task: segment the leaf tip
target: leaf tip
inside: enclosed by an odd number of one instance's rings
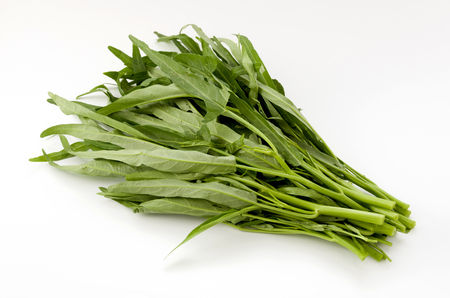
[[[128,36],[130,40],[134,43],[137,39],[137,38],[130,34],[128,35],[130,36]]]
[[[173,249],[171,249],[173,250],[169,252],[164,259],[165,260],[178,248],[181,244],[178,245],[178,246]]]

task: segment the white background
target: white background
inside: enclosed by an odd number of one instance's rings
[[[450,1],[166,1],[49,1],[0,0],[0,51],[2,192],[0,210],[0,297],[307,297],[401,297],[416,294],[420,297],[443,297],[448,285],[450,261],[448,255],[450,140]],[[155,30],[168,35],[175,34],[187,23],[196,23],[209,35],[232,38],[238,33],[248,36],[255,46],[272,76],[283,84],[288,97],[294,101],[336,154],[394,195],[410,204],[417,227],[407,235],[399,233],[392,239],[393,246],[385,249],[394,262],[378,263],[371,259],[362,262],[350,252],[337,245],[311,238],[243,233],[222,225],[214,227],[183,246],[164,261],[166,254],[182,240],[202,220],[181,216],[147,216],[133,213],[123,206],[97,195],[98,188],[118,181],[75,175],[26,160],[41,153],[41,148],[51,151],[60,149],[55,139],[39,139],[40,132],[49,126],[77,121],[46,102],[48,90],[72,100],[79,94],[108,81],[102,72],[119,69],[122,65],[106,48],[111,45],[130,53],[129,33],[146,41],[154,48],[162,50],[172,49],[169,45],[155,43]]]

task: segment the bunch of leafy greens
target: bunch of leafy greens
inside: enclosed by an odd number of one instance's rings
[[[285,96],[282,85],[270,76],[264,64],[248,38],[237,34],[237,43],[229,39],[209,37],[196,25],[190,25],[199,36],[194,39],[183,33],[169,36],[156,33],[160,41],[172,42],[180,52],[153,51],[142,41],[132,36],[132,56],[112,47],[108,49],[122,61],[125,68],[104,73],[115,82],[111,88],[101,84],[79,97],[95,92],[103,92],[108,98],[107,106],[97,106],[78,101],[69,101],[51,92],[49,102],[56,105],[67,115],[77,115],[82,123],[56,125],[45,130],[40,137],[59,135],[64,150],[29,159],[33,161],[44,162],[63,170],[86,175],[108,177],[124,177],[125,181],[101,189],[100,195],[114,200],[138,213],[159,213],[188,215],[206,218],[204,222],[192,231],[180,245],[214,225],[222,223],[243,231],[261,233],[309,235],[342,245],[364,260],[368,255],[379,261],[389,259],[378,244],[392,245],[386,238],[397,231],[408,233],[416,224],[409,217],[409,205],[392,196],[336,156],[290,100]],[[90,160],[82,165],[58,165],[56,161],[75,156]],[[64,135],[69,135],[82,140],[70,144]]]

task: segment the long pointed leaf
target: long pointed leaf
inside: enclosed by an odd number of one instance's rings
[[[149,180],[154,179],[173,179],[184,180],[189,181],[202,179],[209,176],[208,174],[198,173],[179,173],[165,172],[153,170],[154,171],[146,171],[133,173],[129,174],[125,177],[127,181]]]
[[[73,157],[73,155],[68,153],[63,149],[63,150],[56,152],[54,152],[47,154],[50,159],[54,161],[63,160],[68,158]],[[70,145],[75,151],[86,151],[90,149],[88,145],[84,142],[76,142]],[[34,162],[47,162],[47,157],[46,159],[45,155],[41,155],[41,156],[30,158],[29,161]]]
[[[204,31],[194,24],[188,24],[181,29],[181,31],[185,28],[189,26],[191,26],[196,32],[198,36],[208,44],[209,44],[214,51],[222,58],[226,60],[228,64],[229,64],[233,67],[236,66],[236,65],[233,58],[226,50],[222,45],[222,47],[217,44],[203,32]]]
[[[248,38],[242,35],[238,35],[238,40],[242,47],[250,58],[254,64],[260,64],[261,66],[260,70],[258,73],[258,80],[260,81],[271,88],[277,90],[276,86],[273,81],[268,72],[262,60],[257,52],[254,48],[253,45]]]
[[[41,137],[45,137],[51,135],[64,134],[73,136],[82,139],[86,139],[99,141],[106,142],[119,146],[126,149],[141,150],[148,150],[165,149],[165,147],[143,140],[123,135],[107,132],[97,127],[92,126],[83,124],[64,124],[51,127],[45,130],[41,133]]]
[[[252,206],[239,210],[230,210],[226,212],[220,214],[207,220],[198,226],[188,234],[188,236],[176,247],[168,254],[168,256],[179,247],[193,238],[201,233],[214,226],[218,224],[232,219],[242,214],[258,209],[258,207]]]
[[[293,166],[299,166],[301,163],[303,157],[302,156],[298,149],[288,143],[284,137],[280,133],[276,131],[268,121],[243,100],[237,97],[232,95],[231,100],[232,102],[247,119],[253,125],[263,133],[275,146],[280,152],[283,157]]]
[[[125,65],[130,68],[133,68],[133,61],[132,57],[131,57],[115,47],[109,46],[108,48],[115,56],[121,60],[124,64]]]
[[[84,175],[104,177],[113,177],[111,178],[123,177],[129,174],[137,172],[139,170],[135,167],[133,167],[123,163],[113,161],[105,160],[101,160],[88,162],[80,165],[59,165],[52,161],[43,149],[43,153],[47,160],[50,165],[59,169],[62,170]]]
[[[176,39],[171,39],[172,43],[176,46],[181,53],[189,53],[192,52],[188,49],[180,42]],[[168,37],[164,35],[155,31],[154,33],[160,38],[163,38]],[[157,41],[165,41],[163,40],[157,39],[159,40]],[[168,41],[170,40],[165,40]]]
[[[158,118],[145,114],[139,113],[148,110],[146,109],[142,110],[136,110],[132,112],[127,110],[117,112],[109,116],[119,121],[132,123],[133,125],[144,126],[151,126],[169,129],[174,131],[183,132],[184,130],[180,125],[162,120]]]
[[[119,99],[97,111],[100,115],[106,115],[129,108],[135,106],[148,104],[161,101],[168,99],[187,97],[191,97],[187,92],[172,83],[171,85],[164,86],[166,85],[154,85],[144,88],[133,91],[127,94]]]
[[[147,44],[132,36],[130,36],[131,41],[138,46],[153,62],[157,64],[164,73],[177,85],[192,95],[197,97],[203,100],[207,107],[207,114],[204,119],[205,123],[214,119],[225,111],[225,107],[228,99],[228,94],[225,93],[220,89],[214,85],[206,82],[200,77],[192,73],[175,61],[170,58],[150,49]]]
[[[108,187],[108,192],[112,193],[116,192],[123,193],[146,194],[163,197],[179,197],[204,199],[214,203],[227,206],[231,208],[235,208],[239,209],[256,203],[256,194],[215,182],[196,183],[173,179],[157,179],[155,180],[128,181],[119,183]]]
[[[224,43],[230,48],[231,52],[236,59],[240,64],[242,61],[242,54],[237,44],[231,40],[226,38],[219,38],[216,40],[218,40],[223,43]]]
[[[194,54],[188,53],[190,54],[182,53],[184,54],[179,54],[174,57],[174,60],[182,64],[186,67],[190,69],[195,68],[198,72],[207,77],[211,76],[211,75],[215,70],[217,66],[217,62],[213,57]]]
[[[191,172],[209,174],[223,174],[235,172],[235,168],[236,162],[234,156],[222,156],[218,157],[194,151],[185,151],[165,149],[159,149],[150,151],[144,150],[121,150],[113,151],[107,150],[80,152],[76,152],[71,149],[65,137],[60,136],[64,148],[67,152],[82,158],[89,159],[103,158],[123,162],[135,166],[145,165],[160,171],[180,173],[186,173]]]
[[[203,123],[201,118],[203,117],[190,113],[165,105],[156,105],[146,110],[148,111],[164,121],[182,126],[186,126],[196,132],[200,129]],[[263,167],[274,168],[278,168],[280,167],[276,159],[271,156],[253,151],[256,148],[265,149],[269,150],[268,147],[254,142],[248,139],[244,139],[244,144],[248,147],[241,148],[236,154],[236,156]],[[210,121],[207,125],[213,139],[213,142],[220,144],[229,145],[240,139],[241,136],[229,127],[218,122]]]
[[[49,95],[54,102],[58,105],[63,113],[67,115],[77,115],[89,118],[95,120],[99,121],[109,126],[117,129],[133,136],[145,140],[149,140],[145,135],[128,125],[115,120],[111,118],[97,113],[76,103],[67,100],[59,96],[49,92]]]
[[[146,68],[144,62],[142,58],[138,47],[134,45],[133,46],[133,55],[132,59],[133,71],[136,75],[136,73],[145,72],[146,70]]]
[[[177,198],[164,198],[162,199],[157,199],[145,202],[140,204],[139,212],[144,213],[153,213],[176,214],[180,214],[193,216],[200,217],[212,217],[222,213],[231,209],[229,207],[214,205],[209,202],[209,201],[201,199]]]
[[[156,32],[154,33],[158,35],[158,38],[159,36],[158,42],[165,42],[170,41],[174,42],[179,40],[191,53],[198,54],[202,54],[202,52],[197,42],[186,34],[182,34],[169,36],[165,36]]]

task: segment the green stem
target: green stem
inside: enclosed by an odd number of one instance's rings
[[[394,236],[396,232],[396,228],[393,226],[386,223],[381,224],[377,225],[371,224],[367,222],[362,222],[362,221],[350,219],[349,222],[365,229],[371,231],[375,233],[382,234],[389,236]]]
[[[407,232],[406,231],[406,226],[401,223],[400,221],[396,220],[392,220],[388,218],[386,220],[387,223],[392,225],[399,231],[403,233]]]
[[[359,241],[365,251],[373,258],[378,262],[384,259],[384,254],[379,251],[376,249],[371,245],[363,241]]]
[[[395,205],[395,202],[383,199],[378,198],[373,196],[367,195],[359,191],[357,191],[348,187],[342,187],[337,184],[318,170],[303,162],[302,163],[302,167],[304,168],[315,177],[320,180],[328,186],[333,189],[333,188],[338,192],[342,194],[342,192],[348,197],[361,203],[362,203],[388,209],[392,209]]]
[[[398,220],[399,216],[399,214],[393,211],[382,208],[381,208],[374,206],[369,206],[369,208],[373,211],[377,213],[384,214],[386,217],[387,218],[394,220]]]
[[[388,200],[381,199],[376,197],[365,194],[361,192],[346,188],[343,188],[343,190],[344,194],[362,203],[388,209],[390,210],[391,209],[395,206],[396,202]]]
[[[319,168],[324,172],[332,179],[343,186],[353,190],[357,190],[351,183],[355,183],[355,184],[376,196],[383,199],[389,200],[389,198],[379,191],[375,189],[370,185],[356,177],[348,174],[344,172],[337,168],[333,168],[339,171],[347,179],[351,182],[350,183],[335,176],[328,168],[319,163]],[[373,211],[383,214],[392,219],[398,219],[398,213],[382,208],[379,208],[382,206],[376,206],[372,205],[368,207]],[[385,205],[388,206],[392,205],[392,202]],[[397,206],[394,206],[393,210],[396,210]],[[393,208],[388,208],[391,209]]]
[[[354,209],[361,210],[368,210],[343,194],[337,193],[329,189],[322,187],[311,181],[301,176],[297,175],[292,175],[281,171],[262,168],[254,168],[242,165],[237,164],[236,167],[244,169],[263,173],[275,176],[278,176],[290,179],[299,182],[303,185],[316,191],[324,195],[326,195],[341,202],[342,203]]]
[[[346,237],[344,237],[330,231],[325,231],[326,234],[330,236],[333,240],[333,242],[337,243],[343,246],[351,251],[356,255],[362,260],[363,260],[367,257],[368,253],[362,250],[352,241],[351,241]]]
[[[288,229],[282,229],[278,228],[270,229],[255,229],[239,227],[239,226],[226,223],[228,225],[232,226],[237,229],[243,231],[258,233],[262,233],[283,234],[296,234],[307,235],[319,238],[327,241],[334,242],[334,240],[330,237],[321,233],[313,231],[307,231]]]
[[[409,229],[413,229],[415,227],[416,223],[415,221],[410,219],[405,216],[400,214],[399,218],[399,222],[401,223]]]
[[[320,206],[318,210],[321,215],[324,215],[340,217],[345,217],[343,218],[358,220],[377,225],[382,225],[385,219],[385,215],[380,214],[376,213],[357,210],[338,207],[330,206],[318,205]]]
[[[358,210],[316,204],[308,201],[303,200],[293,196],[270,189],[256,182],[252,181],[242,178],[234,176],[228,176],[251,187],[254,187],[262,191],[273,195],[282,201],[286,202],[291,205],[317,212],[322,215],[325,215],[338,217],[342,217],[350,219],[354,219],[374,224],[379,225],[383,224],[385,216],[380,214]]]
[[[368,210],[347,196],[348,195],[352,196],[355,199],[366,204],[380,207],[390,209],[396,204],[391,202],[350,190],[346,188],[342,189],[336,186],[337,185],[323,175],[318,174],[318,171],[309,166],[306,170],[310,171],[318,177],[323,176],[329,184],[338,189],[339,193],[321,186],[297,174],[289,169],[289,173],[288,173],[274,169],[255,167],[250,167],[243,165],[237,164],[236,167],[239,168],[263,173],[275,176],[278,176],[290,179],[310,188],[324,195],[326,195],[354,209],[361,210]],[[214,151],[228,156],[229,154],[219,149],[214,148]],[[278,160],[283,168],[284,168],[282,160]],[[273,153],[268,153],[269,155],[273,155]]]
[[[406,217],[409,217],[411,215],[411,211],[407,209],[405,209],[397,205],[394,207],[394,211]]]
[[[316,218],[319,214],[319,212],[313,210],[312,214],[307,214],[298,212],[294,212],[292,211],[279,208],[270,206],[262,203],[254,203],[255,206],[257,206],[262,209],[267,210],[276,214],[284,215],[289,216],[296,219],[302,219],[306,218],[307,219],[311,219]]]
[[[367,182],[362,184],[367,187],[368,187],[367,191],[376,193],[380,196],[384,196],[390,200],[396,202],[396,205],[404,209],[409,209],[410,205],[396,198],[379,187],[373,182],[363,175],[358,172],[347,164],[345,162],[341,161],[350,172],[356,176],[348,175],[347,173],[346,177],[352,179],[353,177],[357,177],[360,181],[364,181]],[[337,170],[341,171],[340,169]]]
[[[353,186],[350,182],[346,181],[341,178],[338,177],[326,167],[319,162],[320,163],[317,163],[318,168],[326,175],[335,182],[343,186],[344,187],[352,188]]]

